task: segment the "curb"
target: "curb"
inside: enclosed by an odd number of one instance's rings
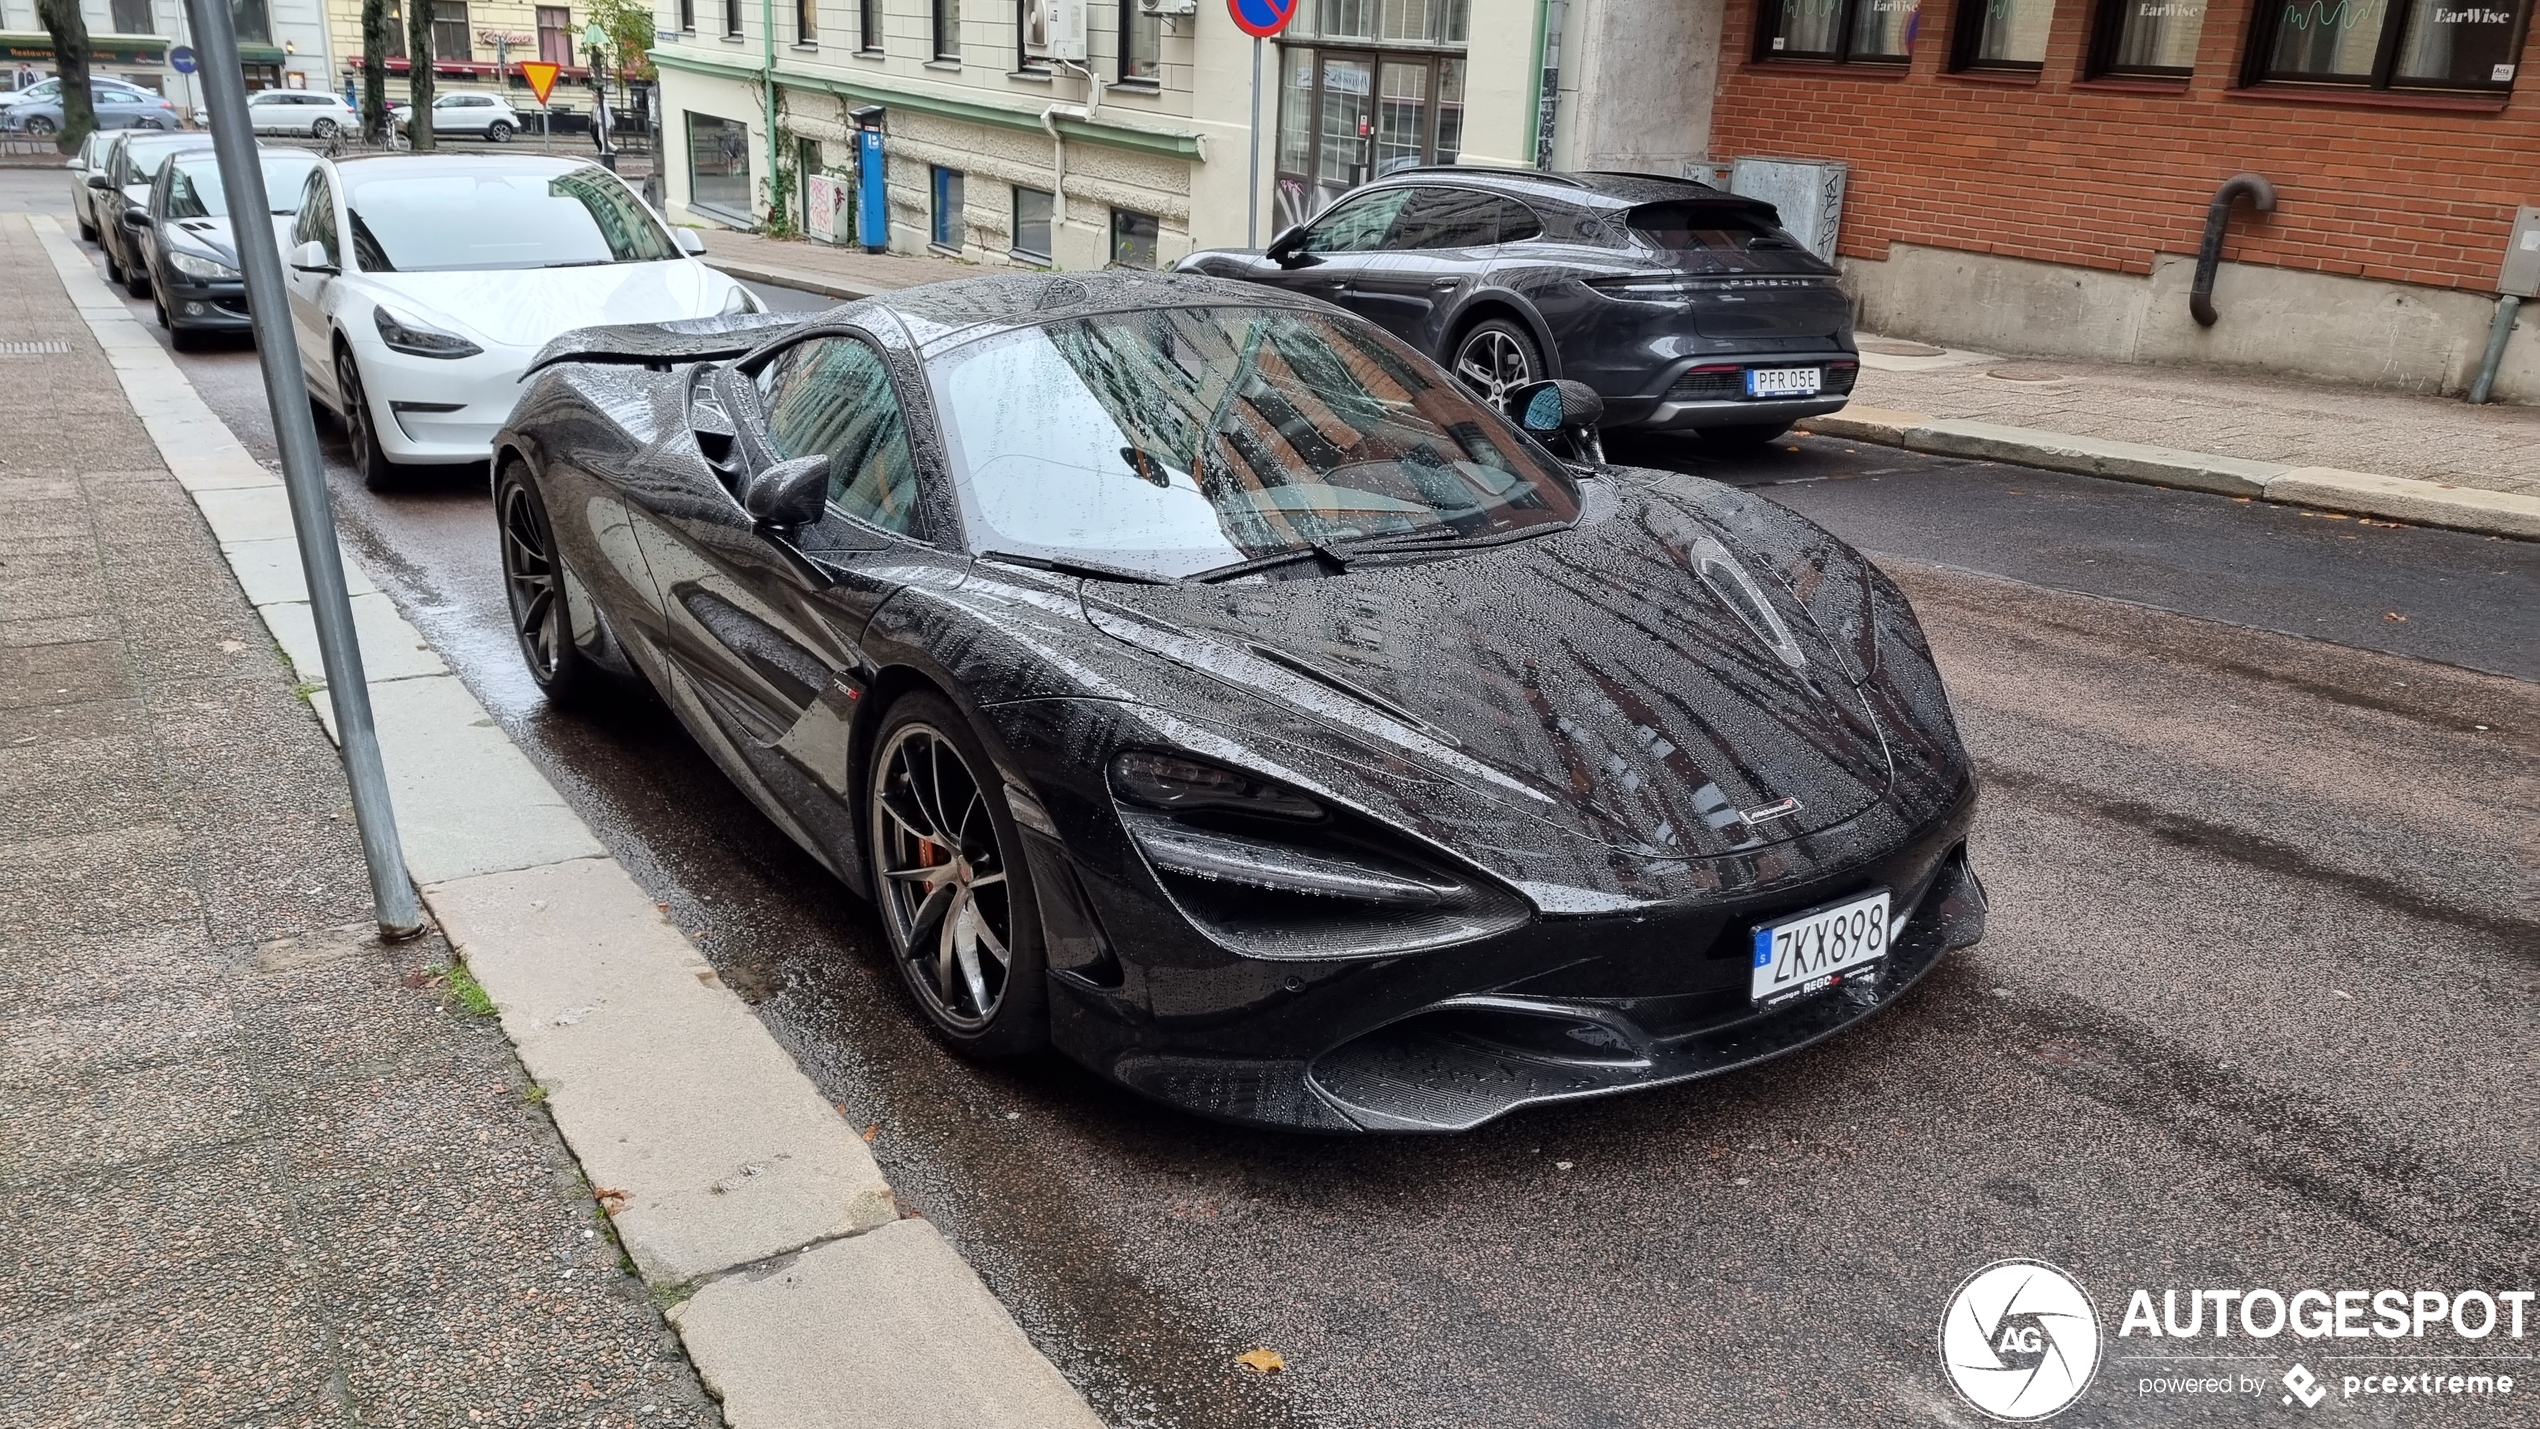
[[[765,283],[838,298],[845,301],[860,300],[891,289],[886,286],[858,284],[802,270],[741,260],[719,258],[710,252],[701,257],[707,265],[737,279]]]
[[[616,1234],[735,1429],[1101,1429],[1101,1422],[929,1221],[903,1218],[865,1142],[433,652],[347,554],[345,565],[408,869],[433,917],[487,993]],[[170,471],[193,499],[245,592],[302,681],[324,684],[282,481],[247,452],[49,214],[26,217]],[[310,700],[334,739],[330,702]]]
[[[2095,477],[2192,490],[2524,540],[2540,540],[2540,497],[2322,467],[2303,467],[1982,422],[1934,418],[1923,414],[1857,406],[1796,424],[1809,433],[1944,455],[1990,460]]]

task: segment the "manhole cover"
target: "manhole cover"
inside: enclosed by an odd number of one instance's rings
[[[0,356],[29,356],[67,354],[70,349],[66,341],[59,340],[42,340],[38,341],[0,341]]]
[[[1878,355],[1898,357],[1929,357],[1945,355],[1945,349],[1937,346],[1899,339],[1876,338],[1859,341],[1859,351]]]
[[[1988,376],[2005,381],[2027,383],[2049,383],[2064,380],[2063,374],[2052,368],[2042,364],[2016,363],[1989,370]]]

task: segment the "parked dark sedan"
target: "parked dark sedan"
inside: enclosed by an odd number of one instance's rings
[[[127,209],[120,222],[134,235],[159,324],[170,331],[172,344],[181,350],[193,347],[203,333],[248,331],[251,321],[228,200],[214,154],[207,149],[176,154],[159,171],[145,208]],[[259,150],[268,203],[279,246],[288,246],[285,234],[319,156],[300,149]]]
[[[529,672],[555,700],[621,699],[602,670],[639,671],[728,775],[821,865],[874,902],[911,999],[958,1051],[996,1057],[1050,1045],[1144,1094],[1215,1117],[1336,1132],[1463,1129],[1531,1103],[1590,1097],[1720,1072],[1810,1044],[1888,1005],[1985,921],[1965,846],[1976,790],[1937,671],[1903,595],[1860,556],[1785,507],[1696,477],[1561,461],[1535,435],[1592,451],[1597,398],[1569,382],[1519,390],[1524,431],[1399,340],[1329,306],[1242,283],[1120,272],[965,280],[891,293],[814,316],[768,315],[576,332],[542,352],[492,460],[502,567]]]
[[[122,283],[134,297],[149,295],[149,277],[134,228],[122,221],[125,212],[147,208],[152,186],[165,162],[177,153],[198,149],[209,152],[212,138],[204,134],[160,134],[132,131],[119,135],[108,147],[102,166],[89,174],[86,181],[92,190],[92,213],[110,281]]]
[[[1544,376],[1577,379],[1602,395],[1609,426],[1699,430],[1714,441],[1754,443],[1774,438],[1797,419],[1842,408],[1859,370],[1848,305],[1831,267],[1782,230],[1773,207],[1688,181],[1627,174],[1570,174],[1449,166],[1403,171],[1355,191],[1262,250],[1208,250],[1184,258],[1180,270],[1243,279],[1328,300],[1364,315],[1441,362],[1490,400]]]

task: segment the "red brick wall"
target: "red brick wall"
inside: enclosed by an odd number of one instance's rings
[[[2059,0],[2042,74],[2033,82],[1945,74],[1955,0],[1926,0],[1910,68],[1750,63],[1758,0],[1727,0],[1722,87],[1713,111],[1712,154],[1837,159],[1850,163],[1840,248],[1846,255],[1883,260],[1894,241],[2144,274],[2156,253],[2194,254],[2212,191],[2231,174],[2254,170],[2275,183],[2279,207],[2263,220],[2239,205],[2224,252],[2230,260],[2446,287],[2492,290],[2516,204],[2540,202],[2540,24],[2532,25],[2516,92],[2500,111],[2491,99],[2382,102],[2299,102],[2270,91],[2235,91],[2253,0],[2215,0],[2206,14],[2195,73],[2182,89],[2080,82],[2095,0]]]

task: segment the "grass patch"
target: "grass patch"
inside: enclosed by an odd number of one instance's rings
[[[312,704],[314,694],[326,688],[322,682],[304,682],[294,686],[294,696],[304,704]]]
[[[548,1099],[551,1090],[541,1083],[532,1082],[522,1090],[521,1096],[524,1103],[531,1106],[543,1105]]]
[[[472,1016],[490,1016],[496,1012],[496,1005],[463,963],[454,962],[442,971],[449,999],[463,1012]],[[544,1088],[539,1088],[540,1096],[543,1100]]]

